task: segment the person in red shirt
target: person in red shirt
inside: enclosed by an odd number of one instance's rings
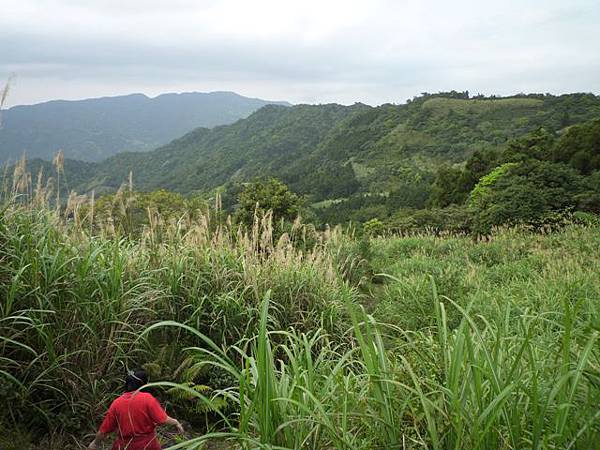
[[[112,402],[95,438],[88,446],[88,450],[97,450],[100,442],[109,434],[113,432],[117,432],[117,437],[112,446],[112,450],[162,450],[156,435],[155,429],[157,425],[167,424],[175,426],[180,434],[184,431],[182,426],[176,419],[169,417],[157,400],[149,393],[139,390],[149,381],[146,373],[143,369],[129,372],[126,379],[125,388],[126,392]]]

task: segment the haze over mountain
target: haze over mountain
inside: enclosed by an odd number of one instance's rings
[[[59,100],[27,106],[16,106],[2,112],[2,125],[0,129],[0,162],[17,159],[25,153],[28,158],[39,158],[50,160],[59,149],[63,150],[66,157],[86,161],[98,161],[124,151],[148,151],[168,142],[198,127],[211,127],[231,123],[250,114],[261,107],[271,103],[289,105],[285,102],[274,102],[241,96],[232,92],[214,92],[206,93],[193,92],[178,94],[170,93],[151,98],[141,94],[70,101]]]

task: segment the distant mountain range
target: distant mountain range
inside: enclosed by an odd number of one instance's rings
[[[290,105],[286,102],[274,102],[253,98],[249,98],[230,92],[193,93],[165,94],[152,98],[140,94],[73,101],[54,101],[28,106],[16,106],[3,111],[0,132],[0,162],[19,158],[25,153],[28,158],[39,158],[49,160],[60,149],[64,150],[65,157],[85,161],[99,161],[120,152],[129,151],[150,151],[198,127],[211,127],[232,123],[268,104]]]

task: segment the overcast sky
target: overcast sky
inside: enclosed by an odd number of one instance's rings
[[[166,92],[230,90],[249,96],[300,103],[401,103],[419,93],[453,89],[488,94],[511,94],[521,92],[600,92],[600,0],[429,0],[425,1],[351,0],[208,0],[0,0],[0,79],[15,74],[7,105],[25,104],[54,99],[73,99],[141,92],[152,96]]]

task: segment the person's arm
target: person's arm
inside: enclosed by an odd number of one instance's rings
[[[102,440],[104,440],[107,435],[104,433],[100,431],[98,431],[96,435],[94,440],[91,442],[87,448],[89,450],[95,450],[99,448],[100,447],[98,447]]]
[[[113,405],[112,403],[105,416],[93,441],[87,446],[88,450],[95,450],[99,448],[99,444],[106,438],[106,436],[115,430],[117,426],[116,418],[113,412]]]
[[[179,421],[167,415],[166,411],[162,407],[158,401],[150,394],[147,398],[148,411],[150,416],[157,425],[162,425],[167,424],[176,427],[179,433],[183,433],[184,431],[183,427]]]
[[[174,426],[177,428],[178,433],[182,434],[184,433],[184,429],[180,422],[176,419],[169,416],[168,416],[164,423],[169,425]]]

